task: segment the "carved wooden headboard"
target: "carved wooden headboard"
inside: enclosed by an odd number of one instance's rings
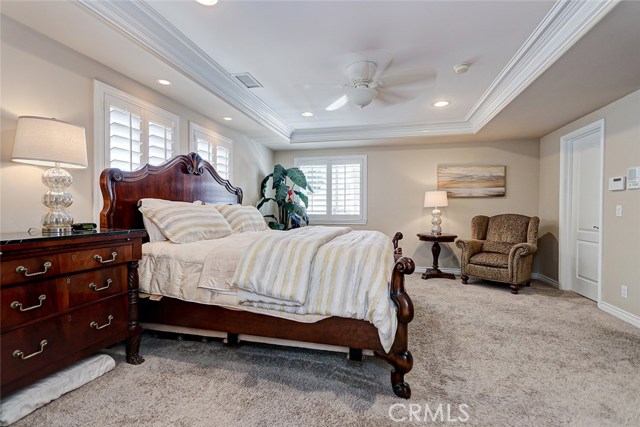
[[[243,194],[241,189],[232,186],[229,181],[220,177],[210,163],[206,162],[196,153],[191,153],[187,155],[179,155],[158,166],[147,165],[138,170],[130,172],[124,172],[116,168],[105,169],[100,176],[100,187],[103,197],[104,207],[100,214],[100,228],[144,229],[142,216],[138,209],[138,201],[143,198],[155,198],[176,201],[189,201],[201,200],[207,203],[224,204],[230,204],[241,203]]]

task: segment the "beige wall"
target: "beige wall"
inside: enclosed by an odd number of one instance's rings
[[[258,186],[263,176],[273,169],[273,152],[261,145],[138,83],[7,18],[2,16],[1,39],[1,60],[2,64],[1,87],[2,98],[0,172],[0,232],[26,231],[30,227],[38,227],[45,208],[39,202],[46,189],[40,180],[44,168],[10,162],[18,115],[27,115],[52,117],[86,127],[89,168],[84,170],[77,169],[69,170],[75,180],[69,190],[74,198],[74,203],[69,210],[77,222],[93,220],[93,197],[101,201],[100,192],[94,182],[94,177],[100,173],[101,167],[94,166],[93,79],[99,80],[180,116],[180,139],[182,152],[188,152],[188,122],[193,121],[234,140],[234,176],[232,183],[244,189],[246,204],[255,204],[258,198]]]
[[[431,243],[417,241],[416,233],[430,231],[431,209],[423,207],[424,191],[436,189],[436,172],[438,164],[474,164],[487,165],[498,164],[507,166],[507,197],[495,198],[450,199],[448,207],[442,209],[443,231],[456,234],[462,237],[470,237],[470,222],[472,217],[479,214],[518,213],[536,216],[538,208],[538,140],[522,140],[484,143],[427,144],[420,146],[356,148],[350,149],[281,151],[275,153],[275,162],[290,168],[294,163],[294,157],[332,155],[366,154],[368,165],[368,221],[366,225],[353,227],[377,230],[391,236],[397,231],[402,231],[405,237],[401,244],[405,254],[413,258],[417,266],[424,267],[432,264]],[[443,245],[440,261],[441,267],[459,267],[458,259],[459,251],[453,244]]]
[[[604,213],[603,220],[602,301],[636,316],[640,316],[640,258],[638,251],[638,242],[640,242],[640,190],[630,190],[611,192],[607,190],[609,177],[625,175],[628,167],[640,166],[640,90],[631,94],[604,107],[543,137],[540,146],[540,207],[539,212],[544,225],[544,230],[549,236],[544,251],[558,252],[559,184],[560,156],[560,137],[601,119],[605,119],[604,180]],[[540,271],[548,275],[558,274],[557,256],[556,259],[546,259],[540,265]],[[623,217],[615,217],[615,205],[623,205]],[[628,285],[628,298],[621,297],[621,285]]]

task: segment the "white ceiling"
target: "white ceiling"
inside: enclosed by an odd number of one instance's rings
[[[488,1],[221,1],[209,8],[193,1],[106,2],[83,0],[79,2],[2,2],[2,13],[218,121],[225,115],[235,118],[228,125],[276,149],[375,144],[435,141],[539,137],[574,119],[640,87],[640,9],[638,1],[618,2]],[[394,58],[381,77],[384,84],[377,99],[363,109],[348,107],[329,112],[323,109],[343,93],[342,86],[348,82],[344,69],[353,51],[371,55],[380,48],[392,54]],[[264,87],[246,90],[229,74],[249,71]],[[466,74],[455,74],[453,66],[464,61],[472,65]],[[436,109],[431,103],[444,98],[452,102],[448,108]],[[173,86],[162,87],[154,83],[157,78],[171,79]],[[393,86],[404,75],[416,83]],[[311,119],[299,115],[306,110],[316,113]]]

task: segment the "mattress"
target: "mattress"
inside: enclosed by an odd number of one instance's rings
[[[249,306],[240,305],[236,290],[231,289],[230,285],[241,257],[251,243],[265,233],[275,232],[269,231],[237,233],[218,239],[182,244],[176,244],[166,241],[144,243],[142,247],[143,256],[139,264],[139,283],[140,293],[175,298],[185,301],[219,306],[230,309],[247,311],[286,319],[304,323],[313,323],[328,317],[320,315],[287,313]],[[208,268],[208,274],[202,275],[205,259],[213,253],[216,254],[217,264],[212,268]]]

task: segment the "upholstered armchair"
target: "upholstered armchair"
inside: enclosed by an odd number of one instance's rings
[[[461,263],[461,279],[463,284],[467,284],[470,275],[493,281],[509,283],[512,294],[517,294],[519,287],[523,284],[530,285],[533,255],[537,249],[537,238],[539,223],[539,218],[515,214],[503,214],[490,217],[484,216],[475,216],[472,220],[472,239],[458,239],[455,244],[462,250]]]

